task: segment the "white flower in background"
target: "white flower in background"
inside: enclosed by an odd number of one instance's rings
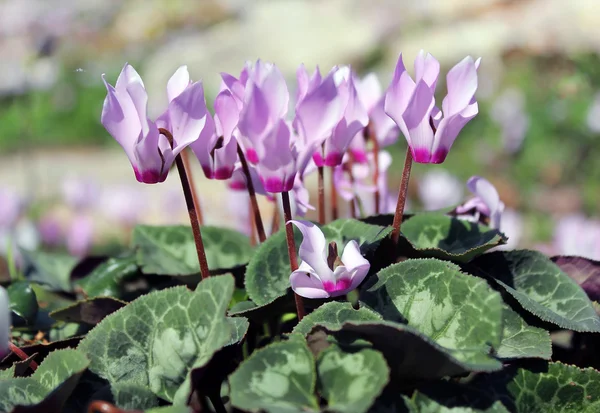
[[[429,211],[442,209],[448,207],[456,205],[462,201],[464,195],[463,184],[454,176],[444,169],[433,169],[425,174],[419,181],[418,193],[425,210]]]
[[[484,178],[477,176],[472,176],[467,182],[467,188],[476,196],[456,208],[456,213],[458,218],[467,220],[473,222],[480,222],[482,216],[488,218],[489,222],[488,226],[495,229],[500,229],[501,223],[501,218],[505,208],[504,203],[500,200],[499,195],[495,187],[488,181]]]
[[[555,228],[553,244],[554,244],[554,253],[558,255],[579,256],[600,261],[600,221],[588,219],[583,214],[570,214],[559,219]]]
[[[500,94],[493,103],[490,114],[492,119],[496,122],[501,129],[501,134],[505,150],[510,153],[514,153],[518,151],[522,145],[524,139],[529,128],[530,121],[529,117],[525,111],[525,97],[521,90],[514,88],[509,88]]]
[[[100,194],[98,185],[93,179],[82,177],[70,176],[65,178],[61,188],[64,201],[70,207],[79,211],[85,209],[92,208],[98,199]]]

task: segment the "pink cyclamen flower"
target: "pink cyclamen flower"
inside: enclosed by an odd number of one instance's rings
[[[463,184],[453,175],[443,169],[433,169],[426,173],[419,181],[418,194],[425,210],[429,211],[438,210],[456,205],[463,199]]]
[[[355,76],[350,67],[345,66],[337,69],[333,75],[339,96],[340,96],[344,110],[341,119],[334,128],[332,136],[325,140],[324,145],[323,154],[319,151],[315,152],[313,159],[318,166],[327,166],[334,167],[342,164],[344,155],[353,139],[357,134],[367,126],[369,120],[367,112],[360,100],[354,82]]]
[[[299,256],[302,260],[299,268],[290,275],[291,286],[295,293],[306,298],[326,298],[344,295],[358,287],[366,276],[370,268],[370,263],[362,256],[357,242],[353,240],[349,241],[344,248],[341,258],[338,256],[336,243],[327,244],[324,234],[316,225],[308,221],[292,220],[291,222],[302,232],[303,240],[299,248]]]
[[[131,163],[138,181],[150,184],[162,182],[166,179],[170,167],[179,153],[200,136],[210,116],[205,106],[202,82],[189,83],[189,75],[185,66],[178,69],[168,82],[167,91],[170,101],[166,112],[158,118],[156,123],[149,119],[147,114],[148,96],[142,79],[131,65],[126,64],[122,70],[114,87],[108,83],[102,75],[108,93],[104,103],[101,120],[105,128],[124,149]],[[169,130],[173,136],[173,144],[172,148],[166,137],[158,132],[159,126]]]
[[[396,123],[405,137],[411,150],[414,161],[420,163],[443,163],[454,141],[462,129],[478,112],[478,106],[474,96],[478,86],[477,71],[481,59],[474,60],[469,55],[451,69],[447,75],[448,95],[443,99],[441,112],[435,105],[435,89],[441,65],[434,57],[421,51],[415,60],[415,82],[407,72],[400,54],[391,85],[386,93],[385,104],[385,111]]]
[[[378,78],[375,73],[370,73],[361,79],[355,79],[355,85],[359,99],[366,111],[367,109],[371,131],[377,141],[378,148],[383,148],[392,145],[398,140],[399,130],[395,123],[384,111],[385,96]],[[360,131],[351,142],[349,149],[352,154],[355,161],[363,163],[367,162],[367,152],[365,131]]]
[[[9,298],[7,293],[5,289],[0,286],[0,360],[4,359],[8,355],[9,351],[10,330],[11,322],[11,316],[9,304]]]
[[[207,114],[207,122],[198,139],[190,145],[199,160],[206,178],[221,180],[229,179],[232,175],[235,168],[235,164],[238,158],[237,149],[237,126],[239,118],[239,107],[235,97],[227,90],[223,90],[217,96],[214,103],[215,114],[214,120]]]
[[[98,198],[99,194],[99,189],[97,184],[93,179],[87,178],[79,178],[75,176],[69,176],[62,182],[62,193],[65,203],[73,209],[80,210],[92,207]]]
[[[483,178],[478,176],[472,176],[467,182],[467,188],[476,196],[456,208],[457,217],[476,222],[480,220],[481,215],[489,218],[489,227],[496,229],[500,229],[501,219],[505,206],[501,200],[495,187],[490,182]],[[474,211],[473,215],[467,213]]]
[[[273,193],[283,192],[292,190],[297,173],[302,175],[316,148],[316,143],[303,144],[293,134],[289,124],[284,118],[286,114],[289,101],[289,95],[286,83],[276,66],[258,61],[249,72],[244,92],[244,101],[238,125],[241,143],[248,161],[254,165],[264,188],[266,192]]]
[[[25,210],[26,206],[25,200],[17,193],[10,189],[0,188],[0,229],[10,229],[14,227]]]

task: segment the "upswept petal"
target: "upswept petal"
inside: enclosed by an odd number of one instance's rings
[[[238,127],[242,135],[248,139],[252,144],[252,148],[258,152],[262,148],[261,142],[272,127],[273,125],[273,120],[270,115],[269,108],[269,104],[265,95],[259,87],[250,80],[246,87],[246,100],[240,116]],[[260,153],[259,160],[265,154]],[[247,150],[250,148],[244,148]]]
[[[322,79],[320,71],[318,66],[316,66],[315,70],[310,78],[308,74],[304,65],[305,64],[301,64],[297,71],[297,86],[296,101],[295,105],[298,106],[306,96],[309,93],[322,83]]]
[[[402,58],[402,54],[400,54],[395,70],[393,79],[385,95],[384,110],[387,115],[396,123],[405,137],[410,135],[403,119],[403,115],[415,90],[416,85],[406,70]]]
[[[320,299],[327,298],[331,295],[324,289],[323,283],[319,278],[316,272],[309,266],[303,262],[296,271],[292,272],[290,276],[290,283],[292,288],[295,293],[303,297],[313,299]]]
[[[315,207],[310,204],[310,193],[304,184],[301,178],[297,175],[295,180],[293,189],[291,194],[295,205],[295,211],[293,215],[305,216],[308,210],[315,210]]]
[[[115,85],[115,89],[119,92],[125,93],[127,91],[127,87],[131,84],[139,84],[143,88],[145,88],[142,78],[136,70],[130,64],[126,63],[123,68],[118,77]]]
[[[447,154],[451,148],[458,135],[466,124],[478,114],[478,105],[476,101],[468,106],[460,113],[442,119],[437,126],[432,149],[433,158],[437,161],[433,163],[440,163],[444,161]]]
[[[5,289],[0,286],[0,360],[4,358],[9,352],[10,329],[11,321],[11,315],[9,305],[9,298],[7,293]]]
[[[440,65],[438,61],[429,53],[425,53],[424,50],[421,50],[415,60],[414,66],[415,68],[415,78],[416,82],[423,80],[430,88],[434,93],[437,82],[440,70]]]
[[[167,91],[168,101],[170,102],[182,93],[191,83],[187,65],[184,65],[179,67],[169,80],[167,84]]]
[[[266,191],[271,193],[288,191],[293,188],[294,181],[296,174],[296,158],[294,150],[291,146],[291,131],[289,125],[281,118],[276,125],[265,137],[262,143],[264,151],[268,148],[269,154],[258,152],[260,161],[257,165],[257,170]]]
[[[430,125],[430,116],[434,106],[434,97],[432,91],[422,79],[417,85],[404,113],[403,112],[402,118],[408,132],[406,138],[412,151],[413,157],[416,162],[425,163],[430,161],[434,135]]]
[[[141,126],[134,106],[128,93],[120,93],[107,82],[103,73],[102,78],[107,89],[107,95],[104,101],[101,119],[102,124],[113,138],[121,145],[133,165],[135,161],[134,148],[141,132]]]
[[[262,62],[259,59],[250,74],[250,78],[254,82],[255,86],[258,86],[264,95],[268,106],[271,119],[277,119],[285,116],[288,110],[289,100],[289,93],[285,79],[277,66],[271,63]]]
[[[477,69],[472,57],[467,56],[450,70],[447,75],[447,83],[448,93],[442,104],[442,109],[445,117],[450,117],[463,111],[466,107],[470,105],[477,89],[478,84]]]
[[[230,91],[224,90],[219,93],[215,99],[214,106],[215,115],[214,118],[217,135],[230,138],[238,124],[240,115],[238,106],[234,97]]]
[[[169,105],[169,116],[171,127],[171,132],[174,138],[173,147],[173,155],[176,156],[186,147],[198,139],[201,133],[207,124],[207,120],[210,116],[207,109],[204,97],[203,83],[199,81],[194,83],[184,90],[180,95],[173,99]]]
[[[236,99],[237,102],[240,109],[242,108],[245,92],[245,84],[242,84],[242,82],[233,76],[227,73],[223,72],[220,74],[223,82],[221,86],[221,91],[225,90],[229,90]]]
[[[342,254],[341,259],[342,262],[351,275],[351,284],[347,291],[350,291],[358,287],[358,286],[364,279],[368,273],[370,268],[370,263],[361,255],[359,245],[355,240],[351,240],[346,245]]]
[[[383,95],[380,100],[372,108],[369,116],[373,126],[376,139],[380,148],[386,147],[395,144],[399,138],[400,131],[394,120],[387,115],[384,109],[385,98]]]
[[[359,99],[366,110],[370,113],[383,96],[382,87],[376,74],[374,73],[370,73],[361,79],[356,81],[355,85]]]
[[[303,238],[299,248],[298,254],[302,261],[308,264],[315,271],[322,282],[331,282],[335,283],[335,279],[332,271],[327,264],[327,243],[323,232],[312,222],[300,220],[291,220],[290,222],[296,226],[301,231]]]

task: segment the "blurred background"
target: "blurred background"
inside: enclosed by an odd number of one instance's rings
[[[600,9],[597,0],[256,0],[3,0],[0,5],[0,252],[6,255],[15,247],[66,250],[75,255],[104,252],[126,241],[131,227],[138,222],[157,224],[188,222],[176,173],[159,185],[137,184],[126,156],[100,124],[101,108],[106,92],[100,76],[104,72],[112,85],[125,62],[132,63],[142,76],[150,95],[151,113],[162,112],[166,101],[166,82],[177,67],[186,63],[193,78],[203,80],[209,102],[218,90],[221,71],[237,75],[245,61],[259,58],[276,63],[294,85],[297,66],[302,62],[311,70],[317,63],[325,73],[335,64],[351,64],[360,75],[375,71],[386,88],[400,51],[411,73],[413,59],[421,48],[433,54],[443,65],[438,88],[439,100],[445,95],[444,72],[467,55],[482,57],[478,94],[480,114],[462,131],[444,165],[414,165],[410,189],[411,209],[437,209],[458,204],[471,196],[464,183],[471,175],[481,175],[495,184],[507,208],[502,229],[511,239],[511,246],[538,247],[550,254],[577,254],[600,259],[600,110]],[[243,212],[221,182],[205,180],[197,166],[195,176],[207,224],[238,227]],[[397,188],[406,146],[403,137],[391,150],[394,161],[389,173],[390,186]],[[272,205],[262,199],[264,220],[269,223]]]

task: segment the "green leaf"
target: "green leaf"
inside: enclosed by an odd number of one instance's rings
[[[549,332],[541,328],[530,326],[518,313],[511,309],[508,305],[504,304],[503,311],[503,336],[499,348],[497,349],[496,356],[501,359],[534,358],[539,358],[549,360],[552,354],[552,344]]]
[[[245,286],[249,297],[258,307],[271,302],[277,298],[283,296],[290,287],[289,278],[291,274],[285,232],[283,228],[259,246],[249,262],[245,275]],[[327,224],[321,228],[327,240],[336,242],[340,250],[351,240],[356,240],[359,244],[363,255],[373,252],[381,242],[390,232],[390,228],[367,224],[354,219],[340,219]],[[302,238],[301,232],[294,228],[296,248],[300,245]]]
[[[8,294],[11,312],[22,318],[25,323],[30,325],[34,323],[38,312],[38,304],[35,292],[33,290],[29,282],[25,281],[18,281],[20,282],[15,282],[9,285],[6,290]]]
[[[369,408],[382,391],[389,379],[389,369],[383,356],[377,351],[370,349],[365,349],[351,353],[345,353],[338,346],[332,345],[321,353],[317,362],[317,368],[320,386],[320,393],[328,402],[328,411],[343,413],[362,413],[367,412]]]
[[[336,301],[326,303],[318,308],[314,311],[303,318],[294,328],[292,333],[298,333],[305,336],[317,325],[333,328],[338,328],[348,321],[363,321],[380,320],[382,317],[377,313],[364,307],[355,310],[349,302],[337,302]]]
[[[31,251],[22,249],[21,252],[25,261],[25,274],[29,280],[45,285],[50,291],[58,291],[71,292],[72,288],[70,280],[71,271],[77,263],[78,259],[70,255],[61,253],[51,253],[40,251]]]
[[[6,369],[0,370],[0,380],[10,379],[14,377],[15,375],[15,367],[13,364],[10,368]]]
[[[89,333],[79,346],[91,359],[91,370],[111,383],[129,383],[147,387],[160,398],[176,403],[185,402],[190,389],[189,370],[205,365],[216,352],[232,338],[232,326],[225,316],[226,310],[234,290],[234,278],[228,275],[210,277],[202,281],[194,292],[185,287],[176,287],[150,293],[139,298],[120,310],[108,316]]]
[[[228,317],[227,320],[232,327],[232,333],[230,338],[226,345],[231,345],[236,344],[242,341],[246,334],[249,327],[249,322],[246,318],[240,317]]]
[[[532,369],[518,368],[509,368],[502,372],[479,377],[469,384],[468,388],[474,389],[481,394],[487,394],[491,398],[502,401],[510,410],[519,413],[565,413],[569,412],[588,413],[600,412],[600,372],[591,368],[581,369],[577,367],[558,363],[549,363],[543,367]]]
[[[175,405],[171,406],[167,406],[154,408],[146,410],[143,411],[146,413],[190,413],[190,409],[188,406],[182,405]]]
[[[437,402],[418,392],[415,392],[411,398],[403,396],[405,403],[409,413],[509,413],[505,406],[499,401],[496,402],[488,408],[481,409],[477,409],[469,407],[447,407],[444,405]]]
[[[543,254],[536,251],[520,250],[489,253],[473,261],[470,266],[483,275],[495,281],[519,302],[522,307],[542,320],[553,323],[563,328],[583,332],[600,332],[600,320],[586,294],[578,284],[562,271]]]
[[[139,271],[135,254],[130,256],[109,258],[100,264],[86,276],[76,281],[75,284],[83,290],[87,297],[110,296],[120,298],[123,296],[122,283],[138,275]]]
[[[248,412],[264,411],[269,412],[296,412],[319,411],[319,405],[314,393],[316,381],[316,373],[314,359],[303,337],[293,336],[287,341],[274,343],[256,351],[240,365],[238,369],[229,377],[231,402],[233,406]]]
[[[492,248],[505,243],[505,237],[498,231],[485,226],[448,216],[432,213],[424,213],[415,215],[402,224],[402,233],[412,246],[424,256],[456,261],[461,262],[467,262],[486,251]]]
[[[452,350],[441,346],[411,326],[389,321],[350,321],[339,327],[324,328],[328,332],[334,335],[338,342],[347,345],[364,348],[364,343],[356,339],[369,341],[373,348],[383,353],[392,371],[392,374],[397,380],[411,382],[422,379],[437,379],[446,376],[452,376],[471,371],[479,372],[496,371],[502,368],[501,363],[481,352],[480,348],[475,348],[472,352]]]
[[[62,411],[63,404],[76,386],[79,379],[88,366],[89,361],[82,352],[72,349],[54,351],[49,354],[38,368],[30,377],[24,378],[0,379],[0,411],[11,411],[16,405],[31,406],[42,403],[47,399],[52,398],[51,403],[55,410],[46,411]]]
[[[148,387],[130,383],[116,383],[111,385],[111,390],[114,400],[115,405],[122,409],[133,410],[144,410],[159,406],[159,401],[156,396]]]
[[[405,323],[421,332],[441,346],[449,350],[454,357],[463,362],[490,365],[496,365],[497,361],[490,356],[490,346],[495,349],[499,348],[502,337],[502,300],[500,294],[489,287],[486,281],[461,272],[458,266],[448,262],[434,259],[405,260],[381,270],[374,279],[375,284],[362,293],[361,299],[386,320]]]
[[[48,315],[54,319],[67,322],[82,323],[93,325],[97,324],[108,315],[127,305],[126,302],[110,297],[97,297],[86,300],[81,300],[71,305],[54,311]]]
[[[185,276],[198,274],[200,270],[192,230],[187,226],[150,226],[140,225],[135,227],[133,234],[133,246],[138,249],[137,258],[143,273],[177,276]],[[248,237],[231,229],[207,226],[203,226],[201,230],[209,269],[213,271],[228,269],[247,264],[254,252]]]

